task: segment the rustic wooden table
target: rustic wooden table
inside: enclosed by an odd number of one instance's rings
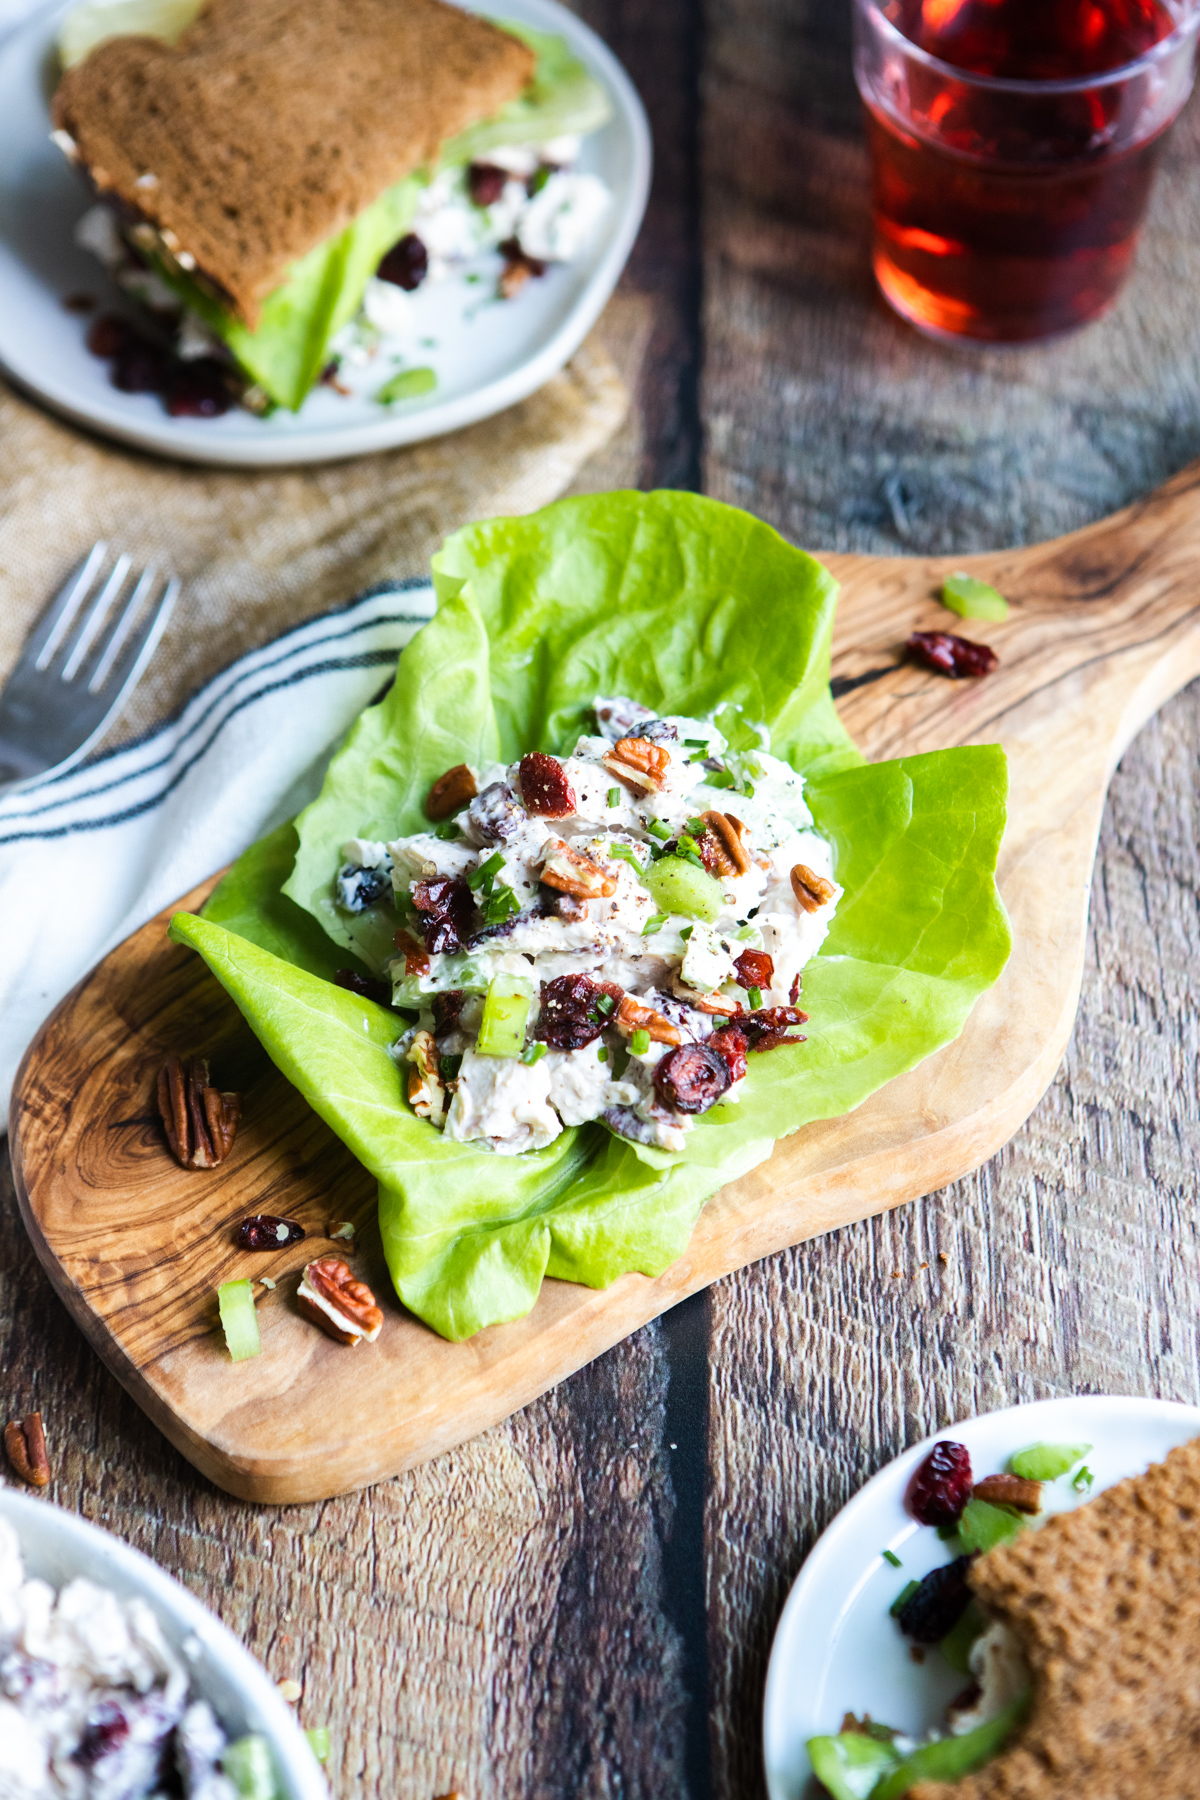
[[[5,1189],[0,1327],[5,1414],[43,1408],[57,1466],[53,1496],[141,1546],[205,1598],[278,1675],[303,1681],[302,1720],[331,1726],[335,1795],[424,1800],[456,1787],[466,1796],[751,1796],[761,1792],[760,1705],[766,1654],[782,1600],[813,1538],[861,1481],[906,1444],[962,1415],[1048,1394],[1110,1390],[1200,1401],[1196,1146],[1200,1143],[1198,691],[1175,699],[1134,745],[1114,778],[1095,871],[1090,952],[1075,1038],[1058,1079],[1022,1132],[977,1175],[898,1213],[816,1241],[740,1273],[648,1328],[512,1420],[421,1471],[332,1503],[270,1511],[231,1501],[194,1475],[98,1364],[41,1277]],[[610,327],[636,378],[636,416],[623,442],[589,477],[696,486],[762,514],[806,546],[889,551],[963,551],[1045,538],[1113,510],[1200,453],[1200,108],[1193,106],[1171,138],[1137,274],[1112,317],[1062,346],[1016,353],[939,350],[894,323],[873,297],[867,257],[867,173],[849,61],[846,0],[711,0],[586,0],[581,8],[624,59],[652,111],[658,158],[655,197]]]

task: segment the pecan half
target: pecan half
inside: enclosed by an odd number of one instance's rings
[[[973,1497],[994,1505],[1006,1506],[1027,1514],[1037,1514],[1041,1509],[1041,1485],[1039,1481],[1022,1478],[1012,1474],[1002,1473],[992,1475],[974,1485]]]
[[[654,1009],[635,999],[632,995],[626,994],[622,999],[615,1015],[615,1024],[624,1035],[629,1036],[636,1030],[645,1030],[652,1041],[676,1045],[682,1042],[682,1035],[678,1028]]]
[[[740,1013],[742,1009],[740,1001],[726,996],[716,990],[705,994],[697,994],[689,989],[687,996],[689,1004],[702,1013],[712,1016],[732,1017]]]
[[[9,1422],[4,1431],[4,1446],[10,1464],[17,1475],[29,1485],[40,1488],[47,1486],[51,1477],[40,1411],[31,1413],[22,1420]]]
[[[565,818],[577,812],[576,797],[561,763],[552,756],[535,750],[522,757],[519,766],[519,784],[524,805],[529,814],[549,818]]]
[[[383,1316],[369,1287],[354,1276],[346,1263],[334,1257],[321,1257],[305,1266],[297,1297],[301,1313],[338,1342],[354,1346],[361,1340],[374,1342],[382,1328]]]
[[[662,791],[665,774],[670,764],[670,756],[667,750],[643,737],[626,737],[618,740],[611,751],[601,759],[606,769],[621,781],[644,792]]]
[[[429,954],[421,944],[404,927],[395,931],[393,941],[395,949],[404,955],[406,976],[423,975],[428,973],[431,966]]]
[[[552,840],[538,878],[545,884],[579,899],[589,900],[613,895],[617,888],[616,878],[607,874],[601,867],[586,857],[577,853],[561,840]]]
[[[727,877],[745,874],[752,865],[746,845],[746,827],[734,816],[710,809],[701,815],[706,829],[701,838],[701,856],[709,872]]]
[[[433,1034],[426,1030],[418,1030],[405,1058],[410,1065],[407,1087],[408,1100],[418,1116],[429,1120],[442,1130],[448,1094],[440,1074],[438,1049]]]
[[[441,821],[453,815],[475,797],[478,791],[473,773],[466,764],[459,764],[448,770],[433,783],[426,798],[425,809],[427,817],[434,822]]]
[[[157,1104],[171,1152],[184,1168],[210,1168],[223,1161],[231,1149],[241,1115],[241,1095],[219,1091],[210,1084],[206,1058],[181,1059],[171,1055],[159,1073],[157,1083]]]
[[[797,864],[791,870],[790,879],[793,892],[800,906],[808,913],[814,913],[834,898],[835,888],[831,882],[813,872],[807,865]]]

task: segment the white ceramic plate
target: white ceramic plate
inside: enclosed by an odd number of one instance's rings
[[[84,342],[90,316],[67,313],[62,300],[80,292],[96,297],[102,312],[122,303],[96,260],[73,244],[73,226],[91,202],[82,180],[50,141],[49,97],[57,78],[54,38],[65,5],[39,12],[0,47],[0,363],[19,384],[69,418],[135,446],[195,462],[245,467],[338,460],[433,437],[485,418],[527,397],[567,362],[595,321],[616,284],[642,220],[650,175],[650,137],[642,104],[620,65],[594,33],[554,0],[505,0],[491,10],[561,36],[610,94],[615,114],[607,126],[587,139],[579,166],[603,177],[614,196],[587,249],[572,264],[553,267],[508,303],[482,304],[502,266],[498,254],[473,265],[474,284],[455,277],[414,295],[417,334],[435,340],[418,358],[438,372],[438,388],[425,398],[383,408],[366,392],[347,397],[319,387],[296,415],[282,411],[263,421],[238,408],[214,420],[172,419],[155,395],[127,395],[110,386],[107,363],[89,355]],[[376,389],[392,370],[384,345],[368,389]]]
[[[56,1589],[80,1574],[126,1598],[140,1597],[152,1607],[167,1640],[192,1672],[192,1693],[209,1701],[231,1738],[253,1731],[265,1737],[271,1746],[280,1790],[290,1800],[329,1800],[328,1786],[306,1739],[269,1675],[235,1638],[198,1600],[141,1554],[108,1533],[47,1502],[0,1487],[0,1514],[18,1533],[27,1573],[48,1580]]]
[[[772,1649],[764,1701],[764,1759],[770,1800],[801,1800],[813,1773],[804,1746],[811,1736],[836,1732],[845,1711],[863,1714],[918,1737],[937,1724],[964,1683],[933,1650],[919,1667],[910,1659],[909,1646],[889,1616],[889,1607],[904,1584],[948,1559],[936,1532],[915,1522],[902,1504],[911,1474],[939,1439],[954,1439],[968,1446],[976,1480],[1002,1469],[1009,1455],[1035,1442],[1091,1442],[1086,1462],[1096,1479],[1091,1495],[1163,1458],[1169,1449],[1200,1435],[1200,1408],[1147,1399],[1092,1396],[1043,1401],[1001,1411],[951,1426],[905,1452],[871,1479],[834,1520],[811,1552],[783,1610]],[[881,1554],[887,1548],[902,1560],[902,1568],[891,1566]]]

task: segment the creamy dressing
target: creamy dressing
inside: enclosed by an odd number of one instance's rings
[[[830,846],[814,828],[800,774],[764,750],[734,752],[712,722],[677,716],[660,718],[625,697],[595,701],[598,732],[580,737],[569,754],[472,769],[475,796],[450,821],[388,843],[348,839],[335,885],[336,903],[354,913],[373,903],[369,891],[388,869],[406,946],[390,965],[394,1004],[419,1011],[418,1024],[396,1046],[408,1073],[410,1103],[449,1137],[511,1155],[548,1146],[565,1127],[598,1119],[631,1140],[678,1153],[701,1112],[740,1099],[747,1063],[758,1047],[795,1059],[781,1035],[797,1023],[801,970],[820,948],[840,897]],[[522,995],[529,1008],[521,1035],[500,1053],[477,1046],[487,993],[494,987]],[[699,872],[708,919],[671,889],[677,910],[653,886],[665,871]],[[817,890],[804,902],[792,876],[800,869]],[[564,993],[571,977],[587,977],[581,988]]]

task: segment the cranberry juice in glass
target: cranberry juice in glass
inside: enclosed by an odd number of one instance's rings
[[[855,0],[855,69],[865,107],[874,183],[874,267],[881,290],[894,309],[919,328],[938,336],[1017,342],[1047,338],[1095,319],[1112,302],[1130,268],[1163,134],[1189,95],[1194,75],[1200,0]]]

